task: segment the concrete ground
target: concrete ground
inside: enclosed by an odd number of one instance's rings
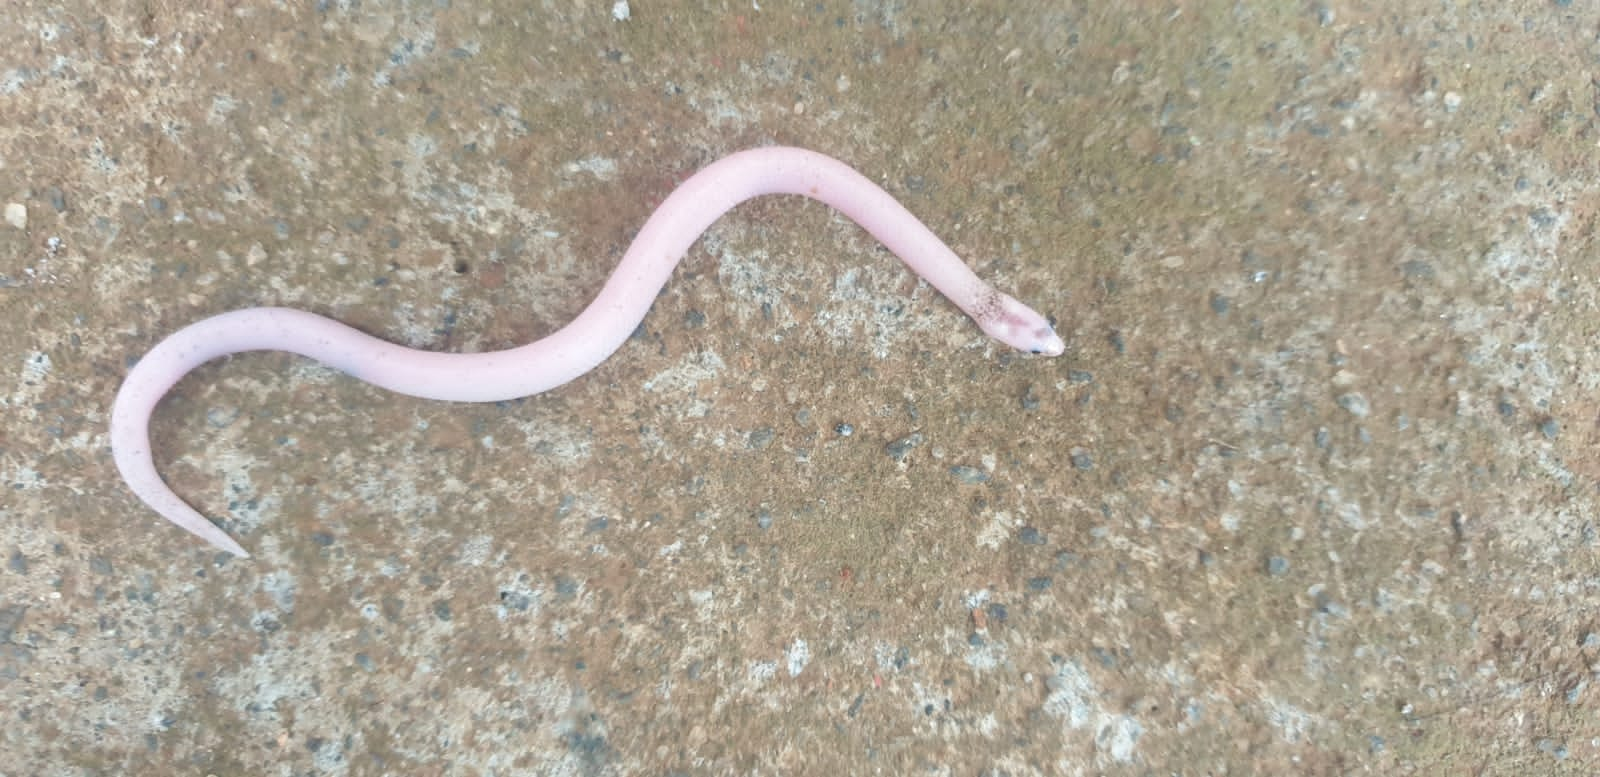
[[[0,666],[0,775],[1221,774],[1592,774],[1600,771],[1600,349],[1600,172],[1600,9],[1586,0],[1343,0],[967,3],[695,3],[517,2],[55,3],[9,0],[0,33]],[[175,487],[256,554],[235,561],[168,525],[128,494],[107,454],[108,405],[128,366],[168,333],[210,314],[261,304],[300,306],[418,348],[475,352],[521,344],[560,327],[593,296],[647,213],[687,174],[730,151],[771,143],[801,144],[845,159],[894,193],[996,284],[1057,317],[1071,350],[1059,360],[1018,357],[995,345],[860,230],[816,203],[774,197],[738,208],[694,247],[634,339],[592,374],[545,396],[488,406],[407,400],[282,353],[239,356],[198,369],[162,404],[153,428],[159,465]]]

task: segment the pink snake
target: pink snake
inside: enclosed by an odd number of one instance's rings
[[[185,374],[207,361],[229,354],[261,350],[286,351],[318,360],[356,378],[399,393],[430,399],[467,402],[493,402],[539,394],[582,376],[614,353],[638,326],[675,267],[698,237],[719,217],[745,200],[768,194],[799,194],[821,201],[857,222],[975,321],[990,337],[1025,352],[1056,357],[1066,346],[1045,317],[979,279],[937,236],[885,191],[841,161],[800,148],[768,147],[735,153],[709,165],[681,184],[650,216],[597,296],[574,320],[552,334],[521,347],[478,354],[427,352],[389,343],[331,319],[296,309],[261,307],[228,312],[186,326],[160,342],[130,370],[114,401],[109,438],[115,463],[129,488],[152,510],[218,548],[243,558],[250,555],[234,540],[175,494],[156,471],[147,430],[155,405]]]

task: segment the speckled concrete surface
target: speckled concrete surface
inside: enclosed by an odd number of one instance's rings
[[[1600,770],[1600,568],[1595,485],[1600,475],[1600,258],[1596,254],[1600,15],[1588,2],[1170,2],[955,5],[888,3],[635,4],[621,21],[608,3],[60,4],[10,0],[0,53],[0,479],[0,775],[179,774],[1590,774]],[[287,355],[246,355],[200,369],[161,407],[154,434],[163,472],[258,555],[231,561],[158,520],[123,490],[106,451],[107,407],[127,364],[176,327],[215,312],[264,303],[303,306],[419,348],[477,350],[517,345],[561,325],[597,288],[643,218],[676,181],[723,153],[780,141],[839,155],[883,183],[1003,287],[1057,315],[1073,349],[1062,360],[1019,359],[994,346],[862,233],[817,205],[773,198],[741,207],[699,243],[633,341],[592,375],[548,395],[500,405],[453,405],[397,398]]]

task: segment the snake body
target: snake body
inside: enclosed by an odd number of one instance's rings
[[[798,194],[822,201],[858,223],[967,314],[991,337],[1025,352],[1053,356],[1064,352],[1065,345],[1045,317],[979,279],[935,234],[884,190],[836,158],[799,148],[767,147],[734,153],[702,169],[675,189],[648,219],[597,296],[575,319],[550,335],[518,348],[475,354],[428,352],[390,343],[323,316],[289,308],[261,307],[227,312],[186,326],[161,341],[131,368],[114,401],[110,430],[112,456],[128,488],[158,514],[216,547],[243,558],[249,555],[240,545],[171,490],[156,471],[147,430],[155,405],[185,374],[209,360],[235,353],[264,350],[292,352],[322,362],[361,380],[404,394],[431,399],[468,402],[492,402],[539,394],[586,374],[618,349],[642,321],[654,299],[688,249],[715,220],[741,202],[765,194]]]

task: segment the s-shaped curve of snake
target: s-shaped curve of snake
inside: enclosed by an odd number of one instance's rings
[[[176,495],[159,476],[152,456],[148,427],[155,405],[185,374],[209,360],[235,353],[264,350],[292,352],[325,363],[356,378],[396,392],[423,398],[467,402],[493,402],[539,394],[582,376],[614,353],[639,325],[672,271],[702,233],[719,217],[743,201],[766,194],[799,194],[821,201],[858,223],[976,322],[990,337],[1025,352],[1051,356],[1062,355],[1066,346],[1045,317],[979,279],[955,253],[892,196],[847,165],[826,155],[798,148],[766,147],[734,153],[704,168],[677,187],[649,217],[594,300],[566,326],[527,345],[499,351],[469,354],[420,351],[390,343],[328,318],[294,309],[263,306],[224,313],[186,326],[161,341],[131,368],[116,397],[111,415],[110,442],[114,460],[129,489],[158,514],[218,548],[243,558],[250,555],[233,539]]]

